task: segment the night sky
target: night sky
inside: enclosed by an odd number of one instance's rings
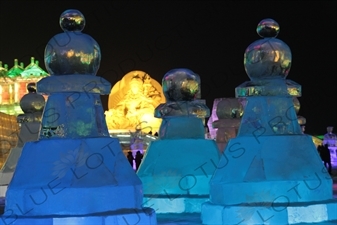
[[[71,8],[80,10],[86,18],[86,25],[83,32],[92,36],[100,45],[102,56],[101,65],[98,74],[111,82],[112,86],[127,73],[133,70],[142,70],[161,83],[162,76],[170,70],[177,68],[188,68],[200,75],[202,84],[202,98],[206,100],[208,107],[211,108],[215,98],[228,97],[235,97],[235,87],[249,79],[244,70],[243,57],[245,49],[253,42],[261,38],[256,34],[256,26],[262,19],[271,18],[277,21],[281,28],[278,38],[288,44],[292,51],[292,67],[287,78],[302,85],[302,95],[299,99],[301,106],[299,114],[307,119],[306,132],[312,134],[325,134],[327,125],[333,126],[337,129],[336,99],[337,95],[336,47],[337,37],[336,13],[337,5],[336,1],[316,1],[310,2],[278,1],[136,1],[12,1],[0,1],[0,19],[1,23],[0,38],[0,61],[12,68],[15,57],[28,66],[31,55],[41,62],[40,66],[44,69],[43,56],[45,46],[55,34],[63,32],[59,25],[59,17],[62,12]],[[105,111],[107,108],[108,96],[102,96]]]

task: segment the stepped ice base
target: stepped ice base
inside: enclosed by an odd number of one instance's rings
[[[0,224],[23,225],[31,224],[38,225],[94,225],[118,225],[123,224],[152,225],[156,225],[157,223],[156,215],[154,210],[150,208],[137,209],[139,210],[134,209],[122,210],[110,212],[100,213],[88,215],[78,216],[41,216],[27,217],[19,216],[21,217],[13,216],[2,216],[1,219],[2,223]]]
[[[319,202],[297,203],[282,203],[278,204],[268,203],[260,203],[241,205],[217,205],[207,202],[202,205],[202,212],[201,214],[202,224],[207,225],[221,224],[225,225],[236,224],[234,225],[247,224],[269,224],[273,225],[278,224],[291,224],[314,223],[337,220],[337,199],[331,199],[331,200]]]
[[[118,138],[102,137],[96,138],[74,139],[53,139],[41,140],[34,142],[27,142],[24,147],[12,179],[6,192],[6,200],[5,211],[7,214],[31,216],[60,215],[68,216],[69,215],[85,215],[96,213],[126,209],[136,209],[140,208],[143,201],[143,195],[141,182],[130,165],[122,151]]]
[[[175,197],[173,196],[169,198],[163,198],[143,197],[144,201],[143,206],[145,207],[149,207],[153,208],[156,212],[157,213],[165,214],[166,213],[200,213],[202,204],[210,200],[209,199],[208,197],[188,197],[190,198]]]

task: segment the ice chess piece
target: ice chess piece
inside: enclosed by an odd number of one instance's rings
[[[209,197],[209,181],[214,171],[220,155],[214,140],[205,140],[204,127],[202,119],[209,116],[209,110],[205,104],[198,100],[198,95],[200,88],[200,77],[192,71],[188,69],[183,68],[181,69],[174,69],[166,73],[162,80],[163,91],[166,98],[166,103],[160,104],[155,110],[155,117],[163,119],[159,131],[159,140],[152,141],[147,149],[143,161],[138,170],[137,174],[143,182],[144,192],[144,204],[157,209],[156,213],[185,213],[200,212],[201,208],[201,203],[205,202]]]
[[[273,19],[265,19],[258,24],[257,32],[263,39],[254,42],[246,50],[244,56],[244,65],[250,81],[244,83],[236,88],[236,98],[246,98],[246,103],[237,137],[230,140],[218,164],[215,172],[210,181],[210,201],[202,205],[201,215],[203,224],[290,224],[323,222],[337,219],[336,209],[337,201],[333,199],[332,180],[322,163],[311,137],[302,133],[292,98],[301,96],[301,86],[290,80],[286,80],[290,69],[292,55],[289,47],[276,37],[279,31],[279,25]]]
[[[162,81],[163,91],[166,99],[166,103],[160,104],[155,110],[155,117],[163,119],[159,132],[159,138],[167,139],[168,138],[204,138],[204,126],[201,119],[208,117],[210,113],[208,107],[197,98],[200,87],[200,77],[192,71],[187,69],[174,69],[166,73]],[[172,121],[181,121],[181,123],[172,123]],[[181,126],[179,127],[172,127],[168,128],[168,126]],[[185,133],[187,126],[189,131]]]
[[[143,194],[141,181],[137,176],[129,164],[123,153],[118,139],[109,136],[99,95],[106,95],[110,93],[111,84],[103,78],[95,76],[100,64],[101,54],[99,46],[95,40],[90,36],[81,32],[85,24],[85,17],[77,10],[67,10],[61,14],[60,24],[64,32],[56,35],[48,42],[45,51],[45,64],[48,71],[51,76],[44,78],[37,83],[37,92],[49,95],[42,117],[40,135],[37,141],[27,142],[24,146],[14,174],[7,191],[5,208],[2,220],[12,224],[122,224],[156,224],[156,215],[152,208],[142,208]]]
[[[29,83],[27,86],[28,93],[21,98],[20,103],[21,108],[24,113],[17,116],[17,121],[20,125],[20,130],[18,138],[18,142],[16,146],[10,150],[9,154],[4,164],[1,169],[0,174],[0,185],[6,189],[8,185],[12,178],[14,172],[23,147],[26,142],[37,141],[41,123],[42,112],[44,108],[45,104],[45,100],[43,96],[36,93],[36,83]],[[6,190],[3,192],[6,193]]]

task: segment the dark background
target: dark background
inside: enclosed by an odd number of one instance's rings
[[[111,82],[112,86],[128,72],[132,70],[142,70],[161,83],[161,80],[165,73],[174,68],[188,68],[200,75],[202,83],[202,98],[206,100],[208,107],[211,108],[215,98],[235,96],[235,87],[248,80],[243,64],[244,51],[251,43],[259,39],[255,28],[262,19],[272,18],[278,22],[281,28],[278,37],[290,46],[293,55],[292,66],[288,78],[302,85],[301,109],[299,114],[307,118],[306,132],[312,134],[324,134],[328,125],[337,127],[336,122],[337,73],[336,68],[336,30],[337,1],[141,1],[12,1],[0,1],[0,60],[11,68],[15,57],[28,66],[31,55],[41,62],[41,67],[45,69],[43,61],[44,47],[55,34],[62,32],[59,26],[59,17],[62,12],[71,8],[80,10],[86,18],[86,26],[83,32],[92,36],[101,47],[102,59],[98,74]],[[108,96],[101,96],[106,111]]]

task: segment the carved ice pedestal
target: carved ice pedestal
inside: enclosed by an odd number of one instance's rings
[[[155,209],[157,213],[192,213],[201,211],[201,204],[209,199],[209,181],[214,171],[219,158],[219,153],[215,141],[205,139],[203,121],[198,116],[205,117],[209,116],[209,111],[205,104],[198,101],[194,101],[195,94],[198,90],[198,83],[192,83],[200,78],[191,71],[186,69],[178,69],[170,71],[164,76],[163,81],[164,92],[168,102],[157,107],[155,112],[155,116],[163,119],[159,132],[159,140],[153,141],[150,144],[137,174],[143,183],[144,190],[144,206],[150,206]],[[179,95],[184,92],[183,96]]]
[[[325,222],[337,219],[337,200],[333,199],[332,180],[322,163],[311,137],[302,133],[294,107],[293,98],[301,96],[301,86],[293,81],[285,79],[288,74],[291,63],[291,53],[289,47],[276,37],[279,30],[278,24],[271,19],[261,20],[257,30],[259,34],[266,38],[255,42],[248,47],[245,53],[245,65],[246,71],[251,80],[236,88],[236,98],[246,97],[247,101],[237,137],[230,140],[210,182],[210,201],[202,205],[202,221],[204,225],[223,224],[291,224]]]

